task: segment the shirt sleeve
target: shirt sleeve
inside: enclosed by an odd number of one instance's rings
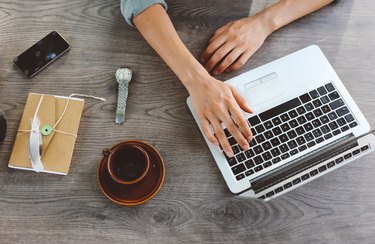
[[[133,17],[138,15],[144,11],[146,9],[151,6],[155,4],[160,4],[165,8],[163,9],[167,10],[167,5],[165,1],[163,0],[121,0],[121,11],[127,23],[132,26],[135,27],[133,22],[132,19]]]

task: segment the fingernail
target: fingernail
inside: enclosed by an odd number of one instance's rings
[[[246,139],[250,142],[253,138],[252,136],[251,136]]]
[[[219,74],[216,70],[214,71],[213,72],[214,75],[218,75]]]
[[[214,144],[214,145],[219,146],[220,146],[219,142],[215,141]]]
[[[250,148],[248,144],[241,147],[245,150],[249,150]]]
[[[227,156],[231,158],[232,157],[234,156],[232,151],[228,151],[230,150],[226,151]]]

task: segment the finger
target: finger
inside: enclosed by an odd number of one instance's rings
[[[206,64],[205,66],[206,70],[210,72],[229,52],[233,50],[234,44],[232,43],[225,43],[225,44],[215,51],[215,53],[214,53]]]
[[[231,134],[236,140],[241,147],[242,149],[247,150],[249,149],[249,144],[247,138],[245,138],[244,134],[241,132],[239,128],[235,123],[232,118],[228,112],[228,117],[227,115],[225,119],[222,120]]]
[[[245,98],[240,95],[240,94],[234,87],[230,86],[232,93],[237,103],[242,110],[248,113],[252,113],[254,112],[250,106],[248,104]]]
[[[250,129],[249,125],[246,120],[238,105],[238,104],[233,103],[228,106],[233,120],[237,125],[240,129],[248,142],[252,140],[253,135]]]
[[[247,61],[254,53],[253,51],[248,51],[244,53],[240,56],[236,62],[230,66],[229,67],[226,71],[233,71],[238,69],[244,65]]]
[[[242,52],[239,48],[235,48],[230,52],[218,66],[218,67],[215,68],[214,73],[216,74],[220,74],[224,71],[237,60],[237,59],[242,53]]]
[[[203,53],[201,57],[201,63],[205,65],[214,52],[224,44],[226,40],[226,37],[224,36],[220,36],[213,41],[214,42],[209,43],[209,44]]]
[[[226,24],[215,31],[212,37],[210,38],[209,43],[211,43],[213,41],[219,36],[228,28],[229,24],[228,22],[227,24]]]
[[[219,143],[217,139],[214,135],[211,130],[209,121],[208,120],[204,118],[205,119],[201,119],[201,125],[202,131],[207,138],[210,142],[217,146],[219,146]]]
[[[214,129],[215,133],[215,135],[219,141],[226,155],[231,158],[232,157],[234,156],[233,151],[224,133],[224,131],[222,127],[220,122],[216,119],[210,119],[210,121]]]

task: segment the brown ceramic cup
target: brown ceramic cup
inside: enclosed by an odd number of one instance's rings
[[[148,155],[146,151],[140,146],[136,144],[125,144],[121,145],[114,150],[108,152],[108,162],[107,166],[110,177],[115,181],[121,184],[128,185],[134,184],[142,180],[148,172],[150,165],[150,160]]]

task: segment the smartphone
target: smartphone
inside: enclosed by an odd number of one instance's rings
[[[69,43],[56,31],[53,31],[36,43],[31,47],[15,58],[14,61],[15,65],[22,71],[27,78],[31,78],[34,76],[54,61],[60,57],[70,49]]]

